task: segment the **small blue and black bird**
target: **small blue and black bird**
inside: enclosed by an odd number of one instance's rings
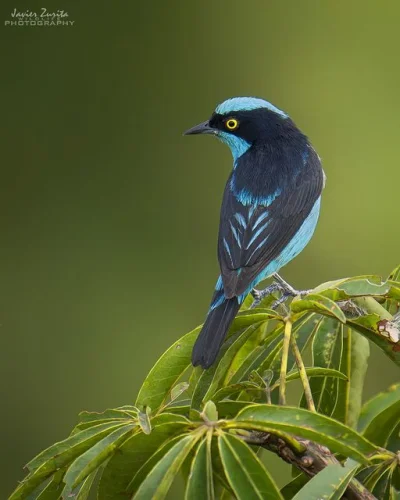
[[[263,99],[251,97],[237,97],[229,99],[218,105],[210,119],[186,131],[184,135],[201,134],[212,134],[230,147],[233,157],[233,168],[226,185],[222,202],[218,241],[218,257],[221,273],[217,281],[207,318],[194,346],[192,354],[192,363],[207,368],[214,363],[230,325],[247,295],[251,292],[258,303],[267,293],[279,289],[282,293],[282,298],[303,293],[294,289],[276,273],[303,250],[313,235],[320,211],[320,200],[325,178],[319,157],[307,138],[296,126],[286,113]],[[259,282],[272,275],[276,279],[275,283],[261,292],[253,289]]]

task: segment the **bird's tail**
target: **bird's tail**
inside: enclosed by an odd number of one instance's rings
[[[192,355],[192,362],[193,366],[199,365],[206,369],[213,364],[219,352],[227,332],[240,307],[240,304],[237,297],[226,299],[222,291],[216,291],[213,298],[206,320],[193,348]]]

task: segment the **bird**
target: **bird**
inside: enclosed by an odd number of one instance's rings
[[[301,252],[310,240],[316,227],[320,211],[321,194],[325,184],[325,177],[320,158],[308,139],[293,122],[289,115],[266,100],[256,97],[232,97],[219,104],[209,119],[187,130],[183,135],[208,134],[213,135],[229,147],[233,157],[233,165],[224,190],[220,215],[217,250],[220,272],[205,321],[192,350],[192,364],[206,369],[214,364],[230,326],[247,295],[252,292],[257,302],[268,293],[277,289],[281,290],[283,300],[289,296],[301,294],[282,279],[277,272]],[[255,289],[257,284],[270,276],[276,279],[271,286],[260,292]]]

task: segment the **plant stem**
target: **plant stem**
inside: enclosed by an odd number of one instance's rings
[[[300,351],[297,344],[294,335],[291,338],[291,345],[299,373],[300,377],[302,383],[307,404],[309,410],[315,412],[316,410],[312,395],[308,377],[306,371],[302,358]]]
[[[286,379],[288,360],[288,356],[291,336],[292,328],[292,323],[290,319],[286,318],[285,322],[285,326],[283,343],[281,364],[280,375],[279,398],[279,405],[286,405]]]

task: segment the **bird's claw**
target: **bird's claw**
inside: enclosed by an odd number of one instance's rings
[[[275,309],[284,302],[290,297],[298,296],[302,297],[306,295],[312,291],[310,289],[304,290],[298,290],[294,288],[284,280],[277,274],[274,275],[275,280],[273,283],[263,290],[259,290],[253,289],[251,293],[254,297],[254,301],[251,307],[252,308],[258,307],[262,300],[267,296],[276,291],[281,292],[282,296],[271,305],[271,309]]]
[[[286,301],[289,297],[294,297],[298,296],[303,297],[312,291],[309,289],[303,290],[299,290],[292,288],[293,289],[289,292],[290,291],[284,291],[279,299],[278,299],[271,305],[271,309],[275,309],[280,305]]]
[[[262,300],[267,296],[275,292],[276,291],[280,290],[280,286],[278,283],[274,282],[266,288],[262,290],[258,290],[254,289],[251,291],[252,297],[253,295],[254,300],[251,306],[251,308],[255,308],[259,306]]]

